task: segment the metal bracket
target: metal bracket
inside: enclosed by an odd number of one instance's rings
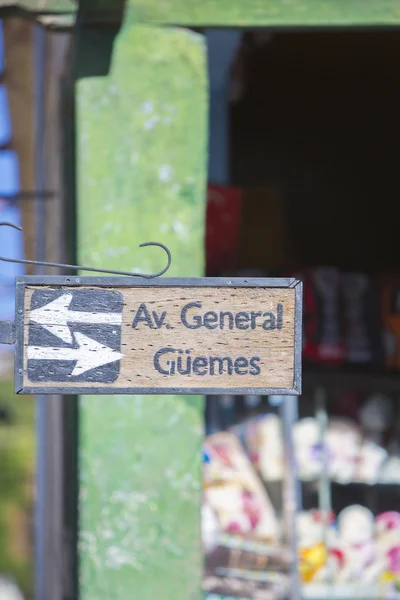
[[[7,344],[11,345],[16,343],[16,330],[14,321],[0,321],[0,344]]]
[[[167,272],[171,264],[171,253],[167,246],[158,242],[146,242],[139,245],[139,247],[155,246],[162,248],[167,255],[167,264],[161,271],[152,274],[128,272],[102,269],[75,265],[71,265],[60,263],[55,263],[40,261],[21,259],[9,258],[0,256],[0,261],[22,264],[37,265],[48,267],[53,267],[65,269],[70,269],[78,271],[82,270],[87,271],[117,275],[123,275],[133,277],[139,277],[143,279],[153,279],[159,277]],[[19,226],[9,222],[0,222],[0,226],[5,226],[13,228],[22,232],[22,228]]]

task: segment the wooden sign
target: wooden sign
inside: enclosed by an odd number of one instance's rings
[[[19,277],[17,282],[16,339],[16,392],[22,394],[155,394],[222,394],[299,394],[301,390],[301,283],[293,279],[174,279],[140,280],[128,277]]]

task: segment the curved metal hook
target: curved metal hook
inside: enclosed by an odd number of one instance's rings
[[[148,274],[136,273],[112,270],[108,270],[82,266],[64,264],[60,263],[45,262],[22,259],[15,259],[3,257],[0,256],[0,261],[15,263],[27,264],[69,269],[111,274],[145,278],[150,279],[158,277],[166,273],[170,266],[172,261],[170,250],[164,244],[157,242],[144,242],[138,247],[155,246],[162,248],[167,253],[167,265],[160,272],[153,274]],[[0,226],[9,226],[22,232],[24,230],[19,226],[9,222],[0,222]]]

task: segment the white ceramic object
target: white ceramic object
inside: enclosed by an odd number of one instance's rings
[[[320,443],[320,435],[319,426],[316,419],[311,417],[299,420],[293,427],[293,439],[295,451],[295,456],[297,464],[299,477],[303,480],[311,480],[316,478],[321,472],[322,463],[321,458],[318,452],[318,448]]]
[[[349,483],[355,479],[359,455],[362,442],[362,437],[359,429],[356,424],[346,419],[337,418],[331,420],[328,425],[325,439],[328,455],[328,469],[330,478],[340,483]]]
[[[373,540],[375,527],[374,516],[370,510],[363,506],[359,505],[352,505],[342,510],[338,517],[338,523],[340,539],[345,546],[360,546]]]
[[[284,458],[283,441],[281,420],[277,415],[271,414],[260,420],[257,427],[258,439],[259,446],[258,465],[262,478],[266,481],[278,481],[283,479],[284,471]]]
[[[388,457],[387,451],[379,445],[366,439],[362,444],[360,449],[359,462],[356,475],[356,480],[365,483],[374,484],[379,481],[381,471],[384,464]]]
[[[304,511],[297,514],[296,525],[296,532],[298,540],[298,546],[301,548],[310,548],[322,542],[324,538],[324,526],[321,521],[317,521],[314,517],[312,511]]]
[[[379,478],[379,481],[383,483],[400,483],[400,456],[390,456],[386,462],[382,467]]]

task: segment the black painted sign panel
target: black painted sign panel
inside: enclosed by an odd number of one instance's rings
[[[70,291],[60,290],[35,290],[31,298],[28,329],[27,370],[29,381],[34,383],[49,382],[69,382],[73,376],[75,382],[86,381],[97,383],[112,383],[117,379],[120,371],[121,333],[123,298],[122,293],[105,289],[95,290],[78,288]]]

